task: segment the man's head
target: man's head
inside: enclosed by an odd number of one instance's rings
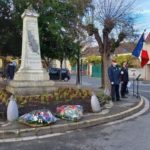
[[[115,66],[117,65],[117,61],[114,59],[112,59],[112,65]]]
[[[125,63],[124,61],[122,65],[125,69],[128,65],[128,64],[125,60]]]

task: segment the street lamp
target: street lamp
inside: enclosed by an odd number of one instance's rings
[[[93,24],[94,22],[94,11],[95,7],[91,4],[87,6],[89,7],[86,8],[86,12],[85,17],[87,22],[85,23],[89,24]]]
[[[80,50],[78,47],[77,61],[77,72],[76,85],[80,85],[81,84],[82,76],[82,60],[80,54]],[[90,25],[92,24],[93,26],[93,22],[94,18],[93,20],[94,16],[94,9],[95,9],[93,5],[89,5],[86,10],[85,18],[88,18],[90,20],[87,22],[89,26]],[[84,39],[79,38],[81,39],[79,39],[75,41],[80,41]]]

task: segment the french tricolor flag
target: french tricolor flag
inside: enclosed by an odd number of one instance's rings
[[[150,59],[146,45],[145,41],[144,40],[144,33],[143,33],[140,38],[135,48],[132,53],[132,55],[140,59],[141,63],[141,67],[145,67],[143,66],[146,65]]]

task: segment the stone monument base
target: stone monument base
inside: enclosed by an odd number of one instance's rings
[[[36,82],[40,81],[44,81],[49,82],[49,77],[48,72],[44,69],[26,69],[28,68],[24,69],[26,68],[21,69],[21,68],[15,73],[14,80],[17,81],[38,81]]]
[[[10,92],[15,95],[20,95],[24,96],[29,95],[36,95],[45,94],[50,92],[56,89],[56,87],[54,87],[54,82],[49,80],[47,81],[20,81],[12,80],[12,82],[11,80],[6,88],[6,90]]]

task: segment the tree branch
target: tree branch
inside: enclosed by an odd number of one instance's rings
[[[100,36],[97,28],[94,28],[94,32],[93,30],[95,38],[98,43],[99,47],[99,52],[102,53],[103,53],[103,48],[104,48],[101,37]]]
[[[120,33],[118,36],[118,39],[116,41],[113,39],[111,39],[111,52],[114,52],[116,48],[118,48],[121,42],[125,39],[126,35],[125,33],[121,32]]]

